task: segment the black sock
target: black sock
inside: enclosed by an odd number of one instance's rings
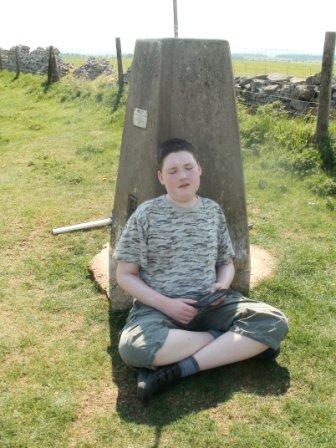
[[[199,366],[197,362],[193,356],[189,356],[191,357],[186,358],[178,363],[181,369],[181,377],[185,377],[190,376],[196,373],[200,370]]]

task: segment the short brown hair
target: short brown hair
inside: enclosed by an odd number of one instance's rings
[[[191,143],[186,140],[178,138],[172,138],[161,143],[157,150],[157,169],[161,171],[162,169],[163,163],[166,157],[171,153],[182,151],[187,151],[191,153],[194,157],[198,163],[198,160],[195,147]]]

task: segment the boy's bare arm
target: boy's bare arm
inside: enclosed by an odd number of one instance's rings
[[[123,288],[126,292],[140,300],[144,304],[152,307],[157,308],[160,303],[165,301],[168,298],[151,288],[144,282],[138,277],[139,271],[139,267],[137,264],[120,261],[117,266],[116,274],[116,278],[117,282],[121,288]]]
[[[139,267],[137,264],[120,261],[118,264],[116,274],[116,279],[119,286],[132,296],[137,298],[143,304],[154,308],[167,315],[178,322],[185,324],[189,323],[197,313],[197,311],[192,305],[197,301],[190,299],[173,299],[161,294],[150,287],[138,277],[139,271]]]
[[[211,292],[214,292],[219,289],[228,289],[230,286],[233,280],[235,274],[235,270],[234,266],[233,261],[231,258],[228,264],[222,265],[217,268],[217,276],[216,283],[213,284],[211,288]]]

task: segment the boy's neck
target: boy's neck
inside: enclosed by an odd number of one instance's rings
[[[188,209],[192,208],[197,204],[198,200],[198,196],[196,195],[188,201],[186,202],[178,202],[172,199],[169,195],[170,194],[166,194],[166,197],[168,201],[180,207],[182,207]]]

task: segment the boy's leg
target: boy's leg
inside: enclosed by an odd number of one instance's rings
[[[255,301],[245,298],[239,294],[234,294],[221,305],[215,307],[208,312],[197,317],[203,324],[201,330],[219,330],[225,333],[210,342],[198,351],[188,358],[167,366],[163,354],[172,352],[176,346],[176,340],[171,344],[172,339],[167,338],[161,349],[161,359],[155,356],[152,363],[159,366],[158,361],[163,362],[163,366],[154,372],[147,372],[140,380],[138,384],[138,397],[144,400],[173,383],[181,377],[191,375],[199,371],[237,362],[250,358],[262,353],[269,348],[276,352],[279,348],[281,340],[286,336],[288,329],[288,321],[281,311],[264,303]],[[178,345],[183,346],[186,341],[182,339],[183,332],[176,335],[181,338]],[[189,336],[193,338],[194,332],[191,332]]]
[[[185,330],[181,329],[166,316],[161,313],[157,312],[127,325],[122,334],[119,346],[119,351],[125,363],[137,367],[146,367],[150,369],[160,368],[154,371],[143,369],[140,373],[138,388],[138,395],[140,399],[145,399],[176,381],[180,377],[189,375],[199,371],[244,360],[262,353],[269,347],[275,351],[279,348],[281,340],[286,336],[288,329],[286,317],[279,310],[261,302],[256,302],[243,297],[239,293],[226,299],[223,304],[197,316],[190,327]],[[209,332],[214,330],[226,332],[215,339]],[[203,331],[190,331],[196,328]]]
[[[275,352],[279,347],[281,340],[286,336],[288,329],[287,320],[281,311],[264,303],[251,300],[244,297],[239,293],[232,291],[232,295],[221,305],[213,308],[197,317],[203,330],[221,330],[224,334],[214,340],[209,333],[209,342],[197,352],[191,353],[199,364],[200,370],[204,370],[244,360],[260,354],[271,347]],[[179,333],[175,338],[168,338],[153,360],[154,366],[162,366],[170,363],[170,353],[176,353],[177,347],[183,347],[186,343],[183,333]],[[188,340],[194,339],[194,332],[190,332]],[[182,360],[178,357],[177,361]]]
[[[193,355],[193,356],[197,363],[200,371],[226,365],[245,360],[253,357],[265,351],[269,346],[245,336],[229,331],[228,331],[203,348]]]
[[[157,367],[178,362],[192,355],[199,365],[199,370],[205,370],[241,361],[255,356],[265,351],[269,346],[244,336],[228,331],[223,334],[214,340],[214,338],[209,332],[198,332],[179,330],[169,330],[168,336],[165,343],[157,352],[153,361],[153,366]]]
[[[179,329],[170,329],[164,344],[162,346],[156,353],[153,362],[153,366],[161,366],[174,363],[182,360],[197,352],[214,340],[214,337],[209,332],[191,331]]]
[[[181,329],[166,316],[156,311],[149,315],[137,318],[126,325],[122,331],[119,343],[119,352],[122,359],[127,365],[135,367],[143,367],[153,369],[158,366],[177,362],[197,352],[208,343],[214,339],[209,332],[197,331],[189,331]],[[153,362],[158,356],[159,362]]]

